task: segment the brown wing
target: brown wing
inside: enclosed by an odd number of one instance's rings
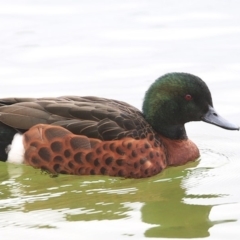
[[[120,101],[94,97],[74,97],[66,96],[68,97],[32,99],[34,98],[12,98],[0,99],[0,121],[5,124],[21,131],[25,131],[35,125],[40,123],[58,125],[67,129],[76,134],[83,135],[88,137],[106,140],[120,139],[125,136],[132,137],[136,139],[143,138],[152,129],[145,121],[142,114],[139,110],[128,104]]]

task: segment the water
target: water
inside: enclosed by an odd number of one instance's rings
[[[166,72],[179,71],[194,73],[205,80],[212,92],[214,105],[220,114],[240,126],[239,94],[240,84],[240,21],[238,1],[208,1],[144,0],[112,1],[108,0],[92,1],[34,1],[27,0],[21,3],[15,0],[4,1],[0,0],[0,93],[1,97],[24,96],[95,95],[123,100],[141,109],[144,93],[153,80]],[[239,239],[240,201],[239,189],[240,179],[239,173],[240,165],[240,132],[227,131],[204,123],[195,123],[187,124],[188,135],[201,149],[201,160],[182,166],[168,169],[159,175],[145,179],[126,179],[96,176],[68,176],[63,175],[53,178],[31,167],[0,163],[0,230],[2,239],[24,239],[28,238],[41,239],[109,239],[178,238]]]

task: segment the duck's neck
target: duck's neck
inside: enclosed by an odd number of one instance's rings
[[[187,139],[186,131],[184,125],[172,125],[170,126],[166,125],[163,125],[159,126],[153,126],[154,129],[160,134],[166,137],[167,138],[175,140],[180,140]]]
[[[190,161],[193,161],[200,157],[200,153],[199,150],[195,144],[190,140],[189,139],[179,140],[170,139],[160,135],[159,136],[166,150],[167,154],[167,162],[168,166],[177,166],[182,165]]]

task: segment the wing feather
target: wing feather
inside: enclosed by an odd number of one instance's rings
[[[16,129],[24,130],[24,131],[35,125],[40,123],[58,125],[63,127],[69,130],[75,134],[84,135],[88,137],[104,140],[108,140],[119,139],[125,136],[140,138],[142,133],[151,130],[140,111],[134,107],[126,103],[119,101],[95,97],[65,96],[67,97],[51,98],[41,98],[37,99],[31,98],[12,98],[0,99],[0,121],[7,125]]]

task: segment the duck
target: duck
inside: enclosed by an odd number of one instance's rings
[[[6,98],[0,99],[0,160],[11,163],[24,164],[46,171],[52,174],[95,175],[104,175],[129,178],[141,178],[150,177],[161,172],[167,167],[182,165],[200,158],[200,152],[197,146],[188,138],[184,124],[193,121],[202,121],[229,130],[239,130],[238,126],[229,122],[218,114],[214,108],[210,91],[205,82],[200,78],[190,73],[172,72],[164,75],[155,80],[146,92],[143,101],[142,111],[122,101],[91,96],[82,97],[78,96],[65,96],[53,98]]]

